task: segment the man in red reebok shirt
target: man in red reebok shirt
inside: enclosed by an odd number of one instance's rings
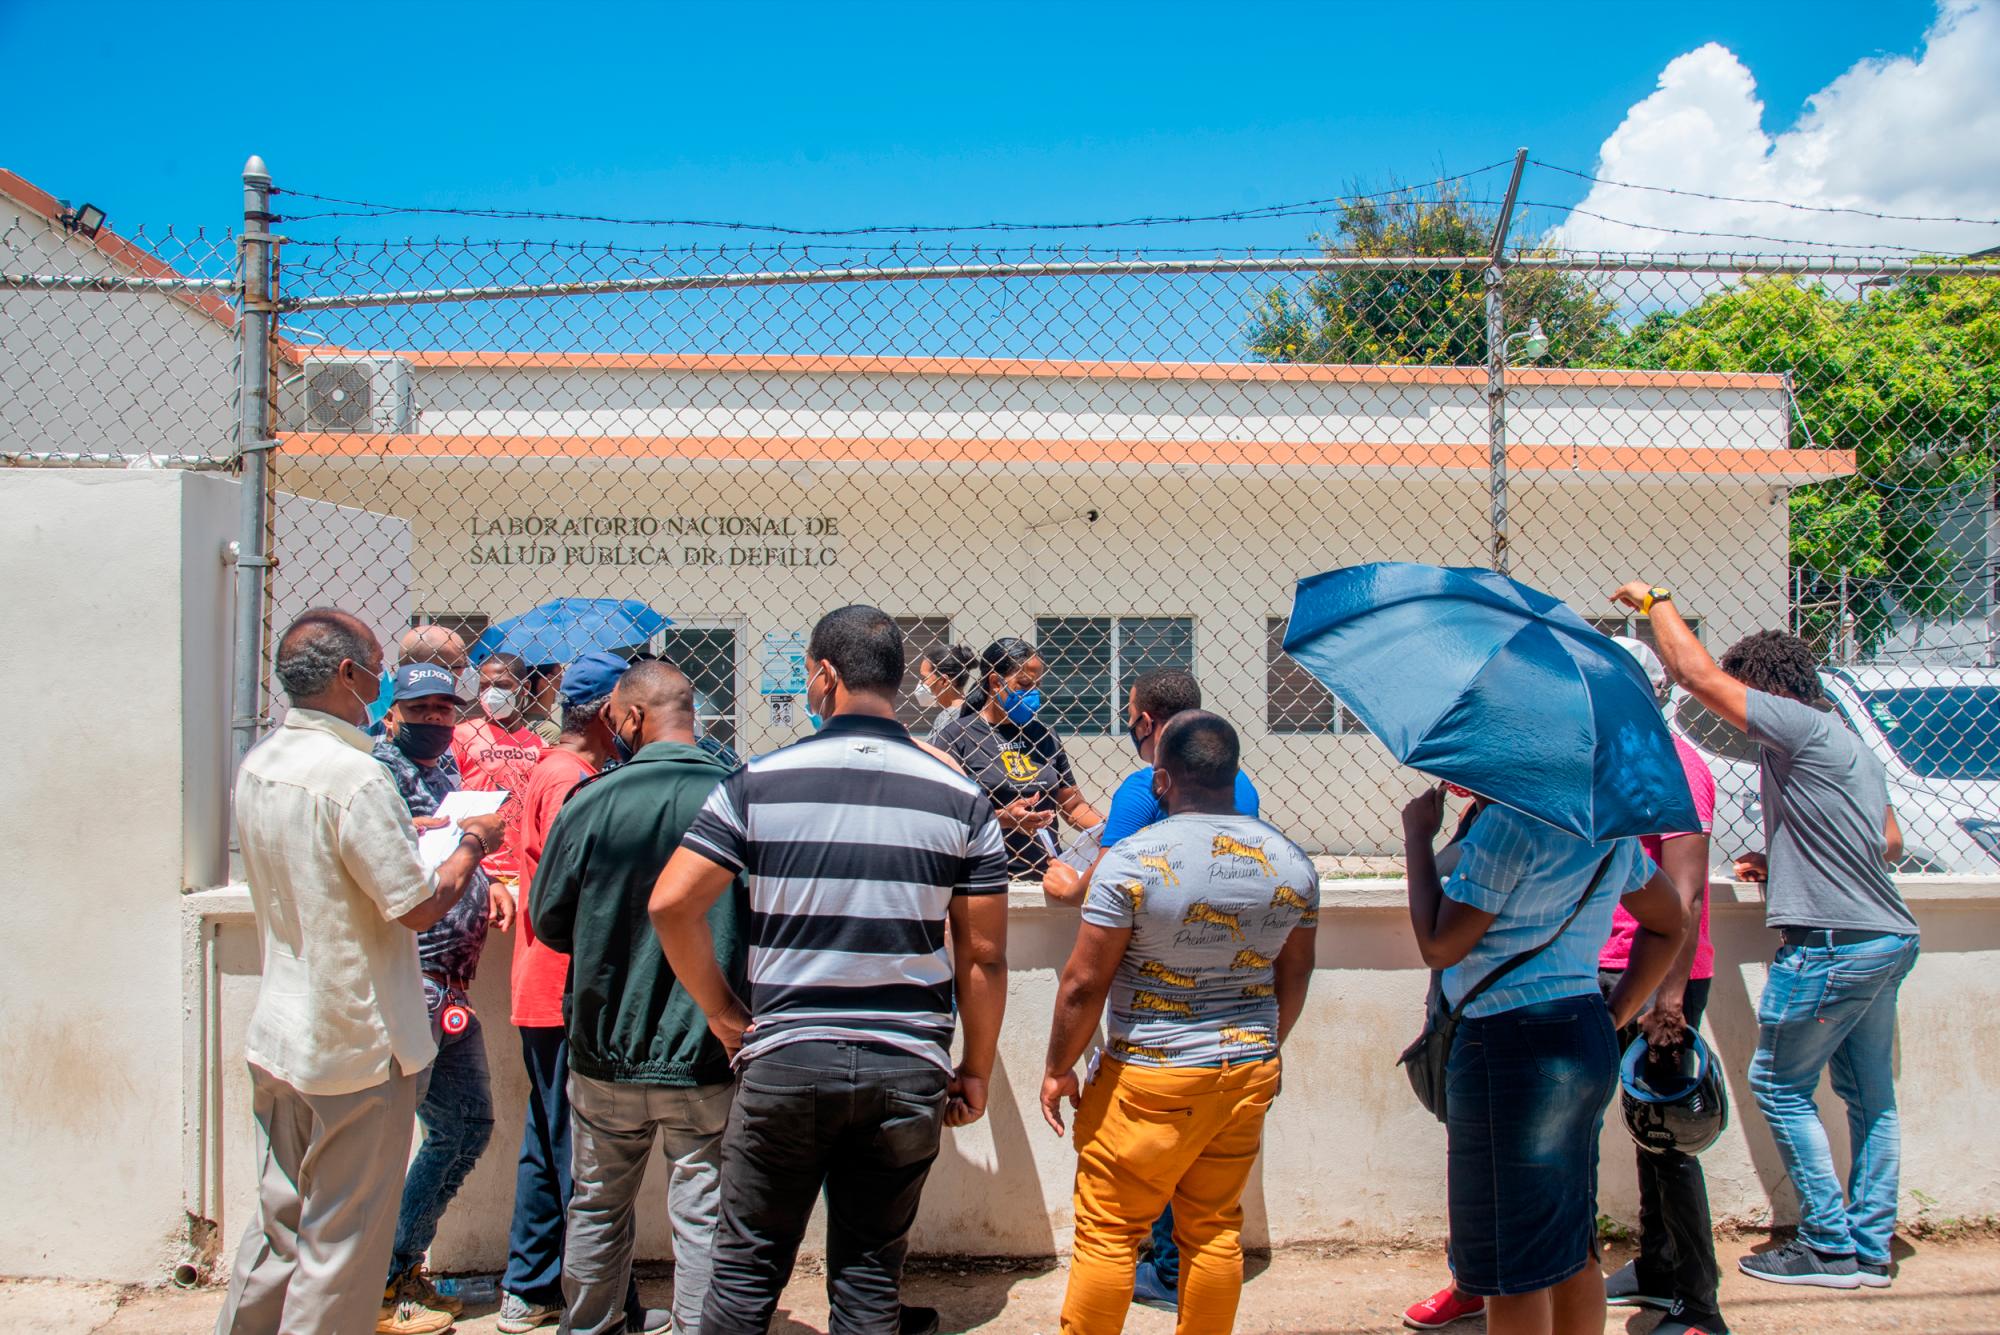
[[[456,726],[452,747],[464,790],[478,792],[506,791],[510,796],[500,810],[507,830],[504,845],[481,864],[487,875],[512,890],[526,890],[515,864],[523,794],[530,774],[543,749],[541,740],[528,726],[520,706],[521,660],[511,654],[495,653],[480,666],[479,713]]]

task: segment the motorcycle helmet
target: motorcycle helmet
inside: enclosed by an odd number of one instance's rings
[[[1623,1055],[1620,1072],[1622,1111],[1627,1130],[1641,1150],[1657,1153],[1676,1151],[1693,1156],[1717,1141],[1728,1123],[1728,1099],[1719,1061],[1700,1035],[1690,1030],[1689,1040],[1663,1073],[1659,1062],[1648,1061],[1648,1046],[1643,1037],[1635,1039]]]

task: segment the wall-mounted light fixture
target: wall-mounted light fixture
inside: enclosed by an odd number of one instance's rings
[[[100,207],[87,203],[75,208],[70,208],[65,200],[60,220],[65,229],[94,240],[106,221],[106,214]]]

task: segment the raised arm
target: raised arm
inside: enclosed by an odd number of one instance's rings
[[[1697,698],[1708,709],[1740,731],[1747,732],[1747,687],[1721,670],[1701,644],[1669,598],[1653,598],[1653,587],[1640,580],[1626,583],[1614,592],[1611,601],[1647,615],[1653,627],[1656,649],[1670,677]]]
[[[1443,794],[1442,786],[1426,789],[1404,807],[1405,855],[1409,905],[1414,937],[1427,968],[1446,969],[1462,961],[1487,931],[1496,915],[1444,896],[1433,844],[1442,822]]]

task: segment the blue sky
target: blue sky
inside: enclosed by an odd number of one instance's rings
[[[1867,56],[1917,51],[1936,10],[1922,0],[1797,3],[1302,5],[741,5],[712,7],[394,4],[200,6],[0,0],[0,39],[17,104],[43,109],[10,125],[0,162],[56,194],[104,205],[116,228],[231,224],[237,203],[234,180],[247,152],[264,154],[281,185],[389,202],[750,219],[809,226],[1014,219],[1086,219],[1260,206],[1477,167],[1526,144],[1542,159],[1589,170],[1606,140],[1676,58],[1714,41],[1751,71],[1771,131],[1791,125],[1806,98]],[[339,222],[343,236],[633,236],[593,226],[419,220]],[[1297,219],[1173,232],[1171,243],[1297,245],[1311,224]],[[1582,197],[1582,183],[1543,176],[1529,194],[1567,204]],[[233,70],[248,63],[267,70],[262,93],[245,87]],[[651,242],[717,238],[649,232]]]

